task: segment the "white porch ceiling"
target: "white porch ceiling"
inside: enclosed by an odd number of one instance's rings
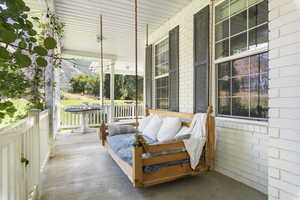
[[[100,53],[99,43],[96,42],[96,36],[99,32],[99,14],[103,15],[104,55],[114,56],[117,60],[116,65],[116,69],[123,67],[117,65],[122,62],[122,65],[134,68],[134,9],[134,0],[55,0],[55,9],[57,14],[66,25],[62,52],[71,56],[70,52],[81,52],[82,56],[95,58]],[[153,31],[187,5],[192,0],[138,0],[138,55],[139,71],[143,71],[144,65],[144,56],[146,24],[149,24],[149,30]]]
[[[62,21],[66,24],[64,38],[63,37],[62,55],[68,58],[85,59],[99,61],[100,46],[96,39],[96,35],[99,34],[99,14],[103,15],[104,57],[107,59],[114,59],[116,64],[116,70],[120,69],[123,74],[125,66],[127,71],[134,72],[134,66],[135,54],[134,47],[135,43],[134,36],[134,0],[53,0],[55,11]],[[146,30],[146,24],[149,24],[149,33],[155,30],[193,0],[138,0],[138,64],[140,75],[144,70],[144,54]],[[48,6],[52,0],[24,0],[31,7],[33,12],[38,15],[43,3],[48,2]]]

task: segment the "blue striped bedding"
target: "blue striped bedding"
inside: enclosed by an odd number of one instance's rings
[[[130,133],[126,134],[122,134],[118,135],[110,136],[107,137],[107,141],[111,149],[123,160],[130,165],[132,165],[132,148],[135,141],[135,139],[134,134]],[[181,160],[163,163],[158,164],[144,167],[144,172],[147,173],[152,173],[160,169],[161,168],[178,164],[184,163],[188,163],[190,161],[187,159],[183,160]],[[143,136],[145,140],[146,140],[148,144],[155,144],[157,141],[150,138],[146,136]]]

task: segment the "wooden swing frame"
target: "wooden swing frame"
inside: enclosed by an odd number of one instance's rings
[[[127,163],[123,160],[112,150],[107,141],[108,132],[107,131],[107,126],[102,120],[99,137],[100,141],[112,158],[119,166],[127,176],[132,183],[134,187],[145,187],[171,181],[188,176],[194,176],[214,169],[215,149],[215,117],[212,115],[213,111],[212,106],[209,106],[207,112],[206,124],[207,138],[198,166],[193,170],[190,166],[190,162],[161,168],[152,173],[145,173],[143,169],[146,166],[180,160],[189,159],[189,154],[185,151],[177,153],[161,154],[157,154],[157,153],[181,149],[185,147],[182,141],[173,142],[165,144],[147,144],[143,138],[136,133],[135,135],[136,143],[142,144],[142,146],[132,146],[132,166]],[[136,93],[135,102],[137,111],[138,101],[138,61],[137,36],[138,38],[137,23],[137,0],[135,0],[134,8],[135,16],[135,26],[134,30],[135,34],[135,65]],[[145,115],[147,116],[151,114],[158,114],[173,117],[178,117],[182,119],[192,120],[194,118],[194,114],[167,111],[163,110],[155,110],[145,109]],[[103,50],[102,15],[100,21],[101,63],[101,69],[103,73]],[[135,122],[129,123],[122,123],[125,125],[132,125],[138,127],[138,115],[136,111],[136,118]],[[156,153],[156,156],[151,156],[148,158],[142,158],[144,153]],[[190,122],[182,122],[182,126],[190,127]],[[148,46],[148,26],[147,24],[146,42],[146,46]],[[102,105],[103,103],[103,95],[102,97]],[[103,78],[102,81],[102,86],[103,84]]]
[[[164,152],[172,150],[176,150],[184,148],[184,143],[180,141],[163,144],[145,144],[145,146],[137,147],[132,147],[132,166],[124,161],[112,150],[107,141],[108,132],[107,131],[107,125],[102,125],[100,129],[100,139],[102,144],[115,162],[116,162],[132,183],[134,187],[145,187],[171,181],[188,176],[194,176],[214,169],[215,145],[215,118],[211,115],[213,110],[209,106],[206,124],[207,132],[207,139],[199,164],[194,171],[190,166],[190,162],[161,168],[153,173],[145,173],[142,169],[146,166],[185,159],[189,159],[189,155],[186,151],[177,153],[166,154],[162,154],[145,158],[141,157],[145,153],[155,153]],[[155,110],[145,109],[145,115],[158,114],[173,117],[179,117],[182,119],[192,120],[194,116],[193,114],[166,111],[164,110]],[[190,122],[182,122],[182,126],[190,127]],[[124,123],[122,124],[137,126],[136,121],[131,123]]]

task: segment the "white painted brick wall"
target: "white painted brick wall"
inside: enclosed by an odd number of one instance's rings
[[[216,165],[216,170],[222,173],[248,185],[264,193],[268,192],[267,182],[268,166],[268,145],[269,141],[267,123],[259,122],[252,122],[244,120],[238,120],[222,118],[217,118],[216,128],[217,142]],[[274,153],[276,157],[276,152],[274,152]]]
[[[233,120],[217,118],[217,149],[216,170],[256,189],[267,194],[268,189],[272,191],[274,190],[267,187],[268,170],[267,163],[268,153],[267,155],[268,137],[268,133],[266,123],[256,123],[251,121],[241,120]],[[180,107],[179,105],[180,112],[184,112],[193,113],[193,15],[204,7],[208,5],[208,0],[194,0],[186,7],[149,36],[149,43],[152,44],[158,41],[162,38],[168,35],[168,31],[178,25],[180,26],[179,33],[180,36],[179,53],[180,86],[179,90],[180,96],[179,101]],[[275,90],[274,89],[273,96],[279,95],[279,91]],[[155,88],[153,85],[153,93],[155,96]],[[273,38],[279,38],[279,34]],[[278,51],[278,55],[274,55],[274,57],[278,57],[279,53]]]
[[[270,137],[269,146],[269,175],[268,179],[269,185],[268,189],[270,200],[300,200],[300,113],[300,36],[300,0],[269,0],[269,5],[270,12],[269,16],[270,22],[270,74],[270,98],[269,102],[270,108],[269,133]]]

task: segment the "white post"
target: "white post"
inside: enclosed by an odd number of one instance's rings
[[[32,153],[33,160],[31,160],[32,169],[35,174],[33,176],[34,180],[33,181],[36,186],[36,194],[35,192],[36,198],[39,194],[40,175],[40,110],[38,109],[31,109],[28,113],[28,117],[29,119],[33,118],[34,122],[33,130],[34,134],[32,139],[33,144],[33,148]]]
[[[55,68],[54,71],[54,76],[55,88],[53,89],[54,95],[54,109],[53,118],[53,122],[54,140],[55,138],[57,133],[60,127],[60,100],[61,96],[60,79],[61,69],[59,68]]]
[[[115,61],[112,61],[111,65],[110,82],[110,110],[111,108],[110,113],[110,121],[113,122],[114,120],[115,115],[114,112],[115,107],[114,104],[114,88],[115,90],[114,86],[115,76],[114,78],[115,74]]]
[[[54,81],[54,67],[52,62],[50,59],[47,61],[50,61],[48,65],[45,70],[45,81],[46,87],[45,85],[45,90],[46,96],[45,94],[46,101],[45,99],[46,108],[48,109],[49,113],[49,136],[50,152],[50,157],[54,157],[54,150],[55,130],[54,126],[55,127],[54,123],[55,123],[54,117],[55,109],[55,99],[54,92],[55,94]]]
[[[99,103],[102,107],[103,106],[102,103],[102,97],[105,98],[101,95],[103,94],[103,90],[102,86],[103,88],[102,81],[102,73],[100,68],[99,73]],[[103,81],[104,83],[104,80]]]

